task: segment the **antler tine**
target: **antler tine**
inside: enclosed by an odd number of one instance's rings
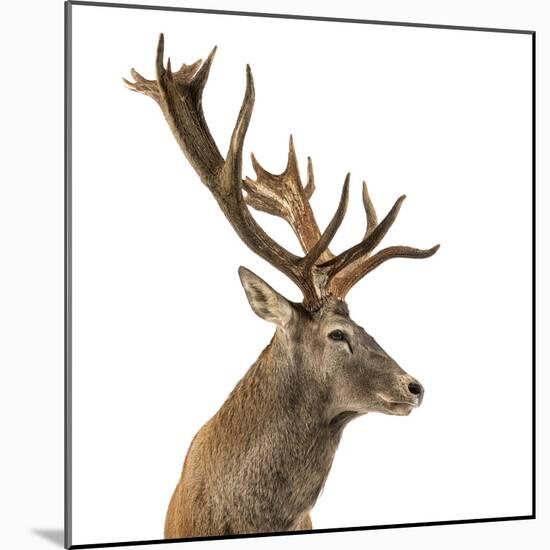
[[[309,251],[304,258],[304,264],[310,268],[314,266],[314,265],[320,257],[327,249],[340,226],[344,218],[346,211],[348,202],[350,174],[348,173],[345,179],[341,194],[340,200],[336,211],[333,217],[327,226],[325,230],[317,242]]]
[[[231,138],[229,147],[221,179],[225,193],[233,192],[236,195],[241,196],[242,160],[242,154],[245,137],[251,117],[255,99],[255,95],[254,84],[250,66],[246,64],[246,85],[245,94]]]
[[[307,165],[307,174],[308,176],[307,183],[304,189],[304,193],[305,197],[309,200],[312,196],[315,190],[314,177],[312,161],[311,157],[308,156],[307,159],[308,164]]]
[[[363,181],[362,194],[363,203],[366,215],[367,223],[366,231],[364,238],[367,238],[368,236],[374,229],[378,225],[378,221],[376,211],[369,194],[367,185],[366,181]]]
[[[438,244],[429,249],[421,249],[405,246],[393,246],[385,248],[381,250],[372,256],[366,258],[362,261],[351,265],[346,273],[336,275],[332,280],[330,285],[335,295],[343,298],[356,283],[366,275],[386,261],[393,258],[405,258],[422,259],[430,257],[434,255],[441,246]]]

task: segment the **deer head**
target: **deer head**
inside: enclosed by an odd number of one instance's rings
[[[420,249],[407,246],[391,246],[373,253],[395,220],[406,196],[399,197],[387,215],[379,222],[365,182],[362,196],[366,217],[366,231],[361,241],[335,256],[328,248],[344,217],[348,201],[350,174],[346,176],[336,211],[324,231],[320,231],[309,202],[315,189],[312,163],[309,157],[306,186],[302,185],[293,141],[290,137],[287,166],[282,174],[273,174],[262,168],[252,154],[252,162],[256,175],[255,179],[241,177],[243,144],[254,105],[254,86],[250,66],[246,66],[246,90],[226,155],[222,156],[208,128],[202,109],[202,95],[216,50],[212,51],[203,64],[201,60],[172,72],[170,58],[164,66],[164,39],[161,33],[158,44],[156,62],[156,80],[148,80],[132,69],[133,82],[124,81],[130,89],[152,97],[159,105],[181,149],[203,183],[214,196],[225,216],[243,242],[254,252],[289,277],[300,289],[303,295],[302,304],[292,303],[247,269],[240,267],[239,274],[252,309],[260,317],[277,325],[276,337],[311,380],[330,388],[329,407],[333,418],[344,418],[372,411],[401,415],[407,414],[422,402],[423,388],[417,381],[403,371],[363,328],[351,320],[345,299],[348,291],[365,275],[391,258],[428,258],[440,248]],[[258,224],[250,212],[249,207],[285,219],[294,231],[304,252],[303,257],[293,254],[269,236]]]
[[[355,416],[369,412],[380,412],[396,415],[407,415],[422,402],[423,388],[418,382],[402,370],[398,365],[365,330],[350,318],[347,304],[338,298],[328,297],[321,307],[312,311],[300,304],[290,302],[255,274],[241,266],[239,274],[251,307],[258,316],[277,325],[277,339],[286,349],[292,364],[297,365],[304,371],[309,388],[314,385],[326,389],[326,416],[333,421],[349,420]]]

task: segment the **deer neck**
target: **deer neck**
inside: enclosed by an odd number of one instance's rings
[[[271,342],[237,386],[220,411],[227,434],[228,421],[233,423],[231,434],[231,445],[239,459],[239,472],[247,472],[242,482],[248,484],[251,490],[270,497],[270,504],[263,502],[262,507],[269,506],[271,515],[284,514],[273,528],[291,529],[294,523],[312,508],[329,473],[342,430],[348,419],[345,414],[331,419],[327,412],[330,408],[330,396],[326,387],[313,383],[307,373],[307,368],[293,352],[283,334],[278,330]]]
[[[293,350],[285,335],[278,329],[270,343],[247,374],[243,380],[245,388],[248,384],[257,390],[257,396],[261,397],[262,407],[258,406],[259,418],[268,425],[278,429],[288,437],[298,432],[303,446],[310,446],[311,439],[317,441],[325,436],[331,438],[335,435],[329,412],[331,399],[330,392],[325,385],[316,384],[308,373],[308,367],[304,358]],[[286,439],[293,442],[297,449],[300,445],[298,441]]]

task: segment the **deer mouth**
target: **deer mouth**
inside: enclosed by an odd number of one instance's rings
[[[386,398],[379,394],[378,396],[381,400],[382,410],[387,414],[397,415],[402,416],[406,416],[410,414],[413,409],[418,407],[419,404],[417,402],[409,401],[400,401],[390,400]]]

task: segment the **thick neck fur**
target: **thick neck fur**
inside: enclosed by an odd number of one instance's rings
[[[224,473],[222,485],[218,489],[224,492],[229,501],[247,515],[247,523],[250,529],[260,525],[265,529],[267,524],[274,531],[291,529],[313,506],[328,475],[343,427],[350,418],[344,414],[332,419],[329,415],[331,397],[328,390],[307,376],[309,367],[291,348],[284,333],[278,329],[272,341],[238,384],[211,422],[216,432],[216,439],[224,458],[218,462]]]

